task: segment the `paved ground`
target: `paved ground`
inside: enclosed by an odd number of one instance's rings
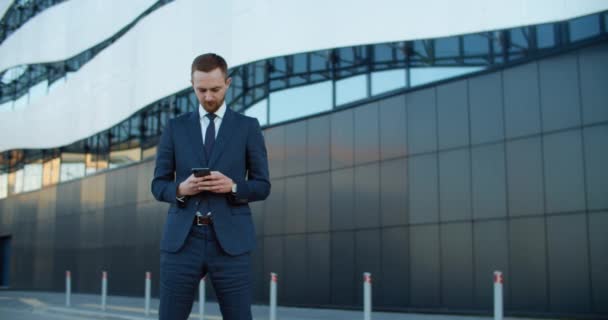
[[[101,310],[99,295],[81,294],[72,294],[70,308],[65,307],[65,295],[60,293],[29,291],[0,291],[0,319],[7,320],[40,320],[44,319],[55,320],[111,319],[132,320],[142,320],[157,319],[158,299],[152,299],[149,317],[145,315],[143,298],[112,296],[107,297],[107,307],[105,312]],[[328,309],[294,308],[278,307],[277,314],[277,320],[340,320],[363,319],[363,313],[359,311],[352,311]],[[371,318],[375,320],[490,320],[490,317],[436,315],[374,312]],[[214,320],[222,320],[217,303],[205,303],[205,319]],[[269,307],[261,305],[255,305],[252,309],[254,320],[269,319]],[[198,313],[198,304],[195,303],[190,319],[201,319]],[[504,318],[507,319],[532,320],[528,318]]]

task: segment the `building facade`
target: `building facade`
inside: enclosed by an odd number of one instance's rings
[[[362,272],[371,272],[374,279],[374,308],[381,310],[487,314],[492,308],[492,272],[499,269],[505,274],[505,309],[507,314],[608,318],[608,233],[608,76],[608,12],[594,9],[549,20],[526,11],[527,24],[517,21],[494,26],[464,26],[461,32],[416,38],[419,34],[385,35],[334,43],[334,37],[303,49],[289,43],[274,55],[257,48],[252,56],[226,50],[234,83],[226,99],[232,109],[258,118],[262,124],[269,153],[272,193],[266,201],[252,204],[259,246],[254,253],[255,302],[267,303],[268,273],[278,272],[280,305],[351,308],[362,306]],[[101,270],[109,271],[110,294],[141,295],[144,271],[152,271],[154,282],[158,283],[159,241],[167,205],[156,202],[149,191],[157,139],[168,118],[195,109],[195,98],[183,82],[160,85],[139,82],[138,74],[107,73],[106,78],[87,79],[132,41],[146,37],[143,31],[164,15],[175,15],[195,5],[187,1],[138,1],[115,23],[95,31],[110,38],[93,45],[87,40],[53,56],[70,55],[54,63],[20,61],[7,51],[36,19],[55,19],[43,15],[71,8],[73,1],[57,1],[35,15],[32,7],[0,45],[0,54],[5,56],[2,91],[2,198],[0,202],[0,237],[2,252],[2,285],[17,289],[63,291],[65,270],[72,271],[74,292],[99,292]],[[13,138],[15,127],[38,121],[38,117],[50,114],[46,105],[62,110],[48,128]],[[234,15],[265,17],[268,2],[262,1],[253,8],[233,2],[229,8]],[[100,100],[92,106],[107,107],[90,115],[74,110],[84,93]],[[97,81],[104,88],[117,90],[116,106],[130,108],[119,112],[108,94],[85,90]],[[173,66],[183,77],[196,50]],[[45,94],[36,93],[41,82],[48,87]],[[45,130],[63,132],[46,139]],[[149,84],[159,92],[151,95]],[[122,93],[135,90],[123,100]]]

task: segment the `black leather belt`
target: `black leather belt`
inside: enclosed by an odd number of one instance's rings
[[[203,216],[196,215],[193,223],[195,226],[199,226],[210,225],[213,223],[211,216],[207,215]]]

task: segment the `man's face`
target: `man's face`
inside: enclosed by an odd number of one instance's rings
[[[192,80],[191,78],[192,85],[198,100],[205,110],[210,113],[217,111],[224,101],[226,91],[231,83],[231,78],[227,78],[226,77],[219,67],[209,72],[195,71],[192,75]]]

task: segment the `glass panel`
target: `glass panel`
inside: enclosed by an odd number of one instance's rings
[[[66,181],[81,177],[85,175],[84,155],[77,153],[63,153],[61,157],[60,174],[60,181]]]
[[[581,136],[581,132],[577,130],[568,131],[544,136],[543,142],[544,158],[544,182],[546,190],[545,196],[546,212],[550,213],[557,212],[570,212],[574,211],[585,210],[584,175]]]
[[[471,187],[470,158],[468,149],[460,149],[451,151],[439,153],[439,200],[440,217],[441,221],[445,221],[466,220],[471,218]]]
[[[396,69],[398,70],[393,70],[378,72],[372,72],[371,77],[372,95],[374,95],[405,87],[407,86],[406,79],[406,73],[405,69]]]
[[[489,50],[489,43],[487,35],[485,34],[477,34],[464,36],[463,43],[464,41],[464,51],[465,55],[487,54]]]
[[[156,154],[157,148],[156,146],[154,147],[148,148],[143,150],[142,155],[143,159],[148,159],[146,158],[154,157]]]
[[[459,44],[458,37],[451,37],[449,38],[444,38],[435,40],[435,57],[439,58],[446,57],[456,57],[460,55],[459,48]]]
[[[569,21],[570,41],[577,41],[592,37],[598,35],[600,32],[599,15],[591,15]]]
[[[14,173],[14,193],[19,193],[23,192],[23,181],[24,173],[22,168]]]
[[[58,157],[47,161],[43,163],[42,184],[44,186],[46,186],[58,183],[59,179],[60,165],[60,158]]]
[[[108,167],[113,168],[125,165],[136,162],[141,160],[141,148],[131,148],[133,149],[119,150],[110,152],[110,163]]]
[[[21,65],[12,68],[6,71],[3,76],[1,80],[2,84],[8,84],[12,82],[22,76],[27,70],[27,65]]]
[[[267,124],[268,120],[267,107],[268,103],[268,99],[264,99],[264,100],[258,102],[247,109],[245,110],[244,114],[251,117],[257,118],[259,122],[262,126]]]
[[[540,136],[522,140],[515,140],[507,143],[507,179],[509,216],[515,216],[540,214],[544,213],[543,188],[541,145]]]
[[[31,103],[35,102],[38,98],[46,96],[47,92],[48,85],[48,81],[44,80],[35,85],[30,88],[29,93],[29,103]]]
[[[4,173],[2,174],[0,174],[0,199],[5,198],[7,197],[8,193],[8,174]]]
[[[271,93],[269,97],[270,119],[270,123],[275,123],[325,111],[332,109],[332,85],[331,81],[328,81],[320,83]]]
[[[344,104],[365,98],[367,95],[367,75],[360,75],[336,81],[336,105],[340,105]]]
[[[329,52],[331,51],[323,51],[319,52],[315,52],[310,54],[310,65],[311,65],[310,69],[311,72],[320,71],[328,69],[328,64],[329,58],[328,60]]]
[[[509,31],[510,33],[511,48],[510,51],[513,52],[518,52],[522,50],[523,49],[527,49],[529,41],[528,30],[525,28],[517,28]]]
[[[24,166],[24,184],[23,191],[29,191],[33,190],[40,189],[42,185],[42,163],[31,163],[33,164],[28,164]]]
[[[393,59],[392,50],[391,46],[386,44],[378,44],[373,46],[374,52],[374,61],[377,62],[389,62]]]
[[[551,47],[555,45],[555,33],[553,24],[546,24],[542,25],[536,26],[537,46],[539,48],[544,48]]]
[[[427,155],[417,156],[411,157],[408,163],[409,183],[410,193],[409,202],[410,224],[437,222],[439,208],[438,201],[437,154],[429,154]]]
[[[412,87],[445,79],[462,75],[482,70],[486,67],[426,67],[424,68],[414,68],[410,69],[410,79],[411,83],[410,86]]]
[[[293,72],[296,73],[303,73],[307,71],[307,58],[306,54],[302,53],[303,54],[298,54],[293,57]]]

